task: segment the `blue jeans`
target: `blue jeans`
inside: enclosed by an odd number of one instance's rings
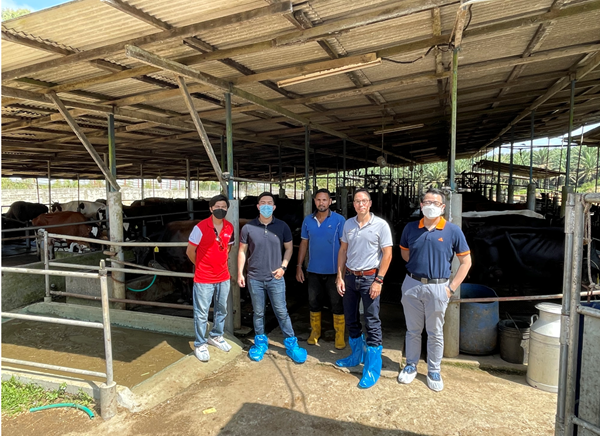
[[[293,337],[295,336],[287,309],[285,282],[283,278],[279,279],[273,279],[266,281],[261,281],[252,279],[248,279],[248,289],[251,296],[254,314],[253,319],[255,335],[264,335],[264,318],[266,299],[267,294],[270,300],[273,310],[281,328],[284,338]]]
[[[364,309],[364,313],[367,335],[366,342],[368,346],[376,347],[382,344],[382,339],[381,322],[379,317],[380,303],[380,296],[372,300],[369,294],[371,285],[375,279],[375,275],[367,276],[356,276],[346,272],[345,279],[345,293],[343,297],[344,312],[347,330],[350,338],[357,338],[361,336],[362,332],[362,326],[360,320],[359,305],[362,298]]]
[[[224,324],[227,313],[227,301],[230,288],[230,279],[222,282],[213,284],[194,283],[193,290],[193,298],[195,333],[195,339],[194,346],[198,347],[206,343],[206,330],[210,306],[214,294],[214,306],[213,327],[210,333],[211,338],[224,335]]]

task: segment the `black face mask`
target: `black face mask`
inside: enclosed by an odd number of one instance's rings
[[[221,209],[214,209],[212,212],[215,218],[220,219],[226,218],[225,217],[227,213],[227,210]]]

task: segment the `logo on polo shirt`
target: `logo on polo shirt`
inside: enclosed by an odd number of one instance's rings
[[[441,237],[437,239],[439,240],[437,241],[439,241],[443,242],[443,238]]]

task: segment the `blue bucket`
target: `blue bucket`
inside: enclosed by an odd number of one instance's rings
[[[476,355],[486,355],[493,354],[497,347],[498,337],[498,332],[497,328],[499,321],[499,304],[496,300],[495,302],[479,303],[461,303],[460,310],[460,342],[459,349],[461,353]],[[479,298],[498,297],[494,290],[486,286],[475,284],[465,283],[461,285],[461,298]]]

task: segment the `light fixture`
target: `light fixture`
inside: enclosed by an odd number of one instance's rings
[[[416,124],[412,125],[409,125],[393,127],[386,129],[379,130],[372,132],[377,135],[382,134],[396,132],[414,129],[420,128],[424,127],[424,124]]]
[[[381,58],[376,58],[375,60],[367,62],[361,62],[315,72],[288,79],[282,80],[277,82],[277,86],[281,88],[282,87],[303,83],[309,81],[319,79],[353,71],[379,65],[382,63]]]

